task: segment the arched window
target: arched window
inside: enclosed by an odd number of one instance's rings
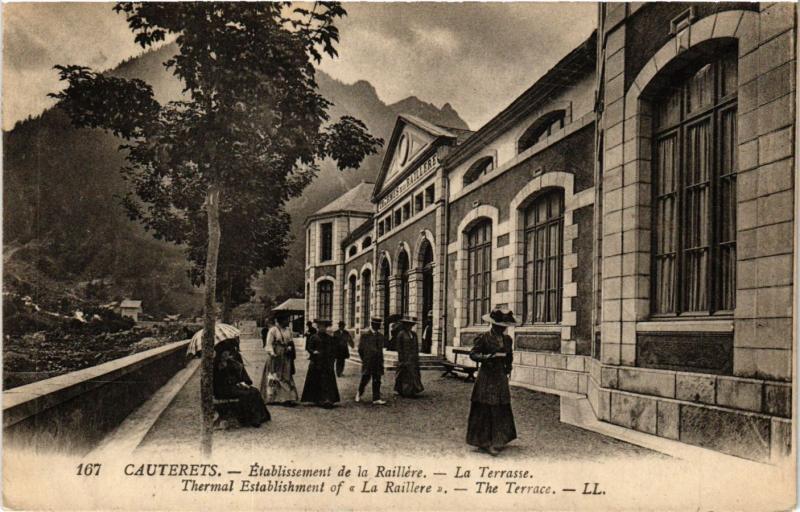
[[[351,275],[349,281],[349,293],[348,316],[348,325],[351,327],[355,327],[356,323],[356,297],[357,279],[355,275]]]
[[[382,297],[380,298],[382,306],[383,325],[384,335],[388,337],[389,331],[389,324],[388,319],[390,315],[390,301],[391,297],[390,292],[390,280],[391,268],[388,258],[384,258],[381,263],[380,272],[380,286],[382,290]]]
[[[561,319],[563,247],[563,219],[564,207],[563,190],[555,189],[539,196],[525,209],[524,260],[524,295],[523,318],[525,323],[558,323]]]
[[[333,283],[329,280],[323,280],[318,283],[317,298],[317,314],[320,319],[332,320],[333,300]]]
[[[357,251],[357,247],[354,245],[349,248],[348,255],[351,257],[356,255]]]
[[[735,47],[710,61],[705,60],[688,69],[654,98],[653,165],[653,291],[652,310],[655,315],[708,314],[720,311],[732,311],[735,306],[736,266],[737,84],[737,51]]]
[[[546,114],[537,119],[523,134],[518,141],[518,154],[532,147],[545,138],[564,126],[565,110],[557,110]]]
[[[362,273],[362,327],[369,327],[371,312],[371,272],[369,269],[365,269]]]
[[[492,259],[491,255],[492,239],[491,221],[486,219],[473,226],[467,233],[468,280],[467,287],[468,323],[474,325],[483,323],[482,316],[490,312],[491,286],[491,273]]]
[[[471,184],[483,175],[492,171],[494,166],[494,162],[492,156],[487,156],[476,161],[466,172],[463,179],[463,185],[465,186]]]
[[[371,246],[372,242],[371,236],[370,238],[369,236],[365,238],[362,244],[362,250],[365,250]]]
[[[409,259],[405,250],[402,250],[398,257],[398,265],[397,269],[400,280],[399,296],[400,314],[407,315],[409,311]]]

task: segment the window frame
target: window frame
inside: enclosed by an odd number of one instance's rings
[[[325,222],[320,224],[320,262],[333,261],[333,222]],[[326,234],[326,228],[330,229]]]
[[[653,120],[651,151],[653,165],[652,202],[653,206],[651,246],[651,285],[650,316],[654,319],[732,317],[736,306],[736,207],[738,123],[738,49],[734,46],[714,54],[714,58],[696,61],[672,82],[678,85],[665,88],[652,98]],[[691,233],[687,208],[689,189],[696,188],[704,183],[689,183],[689,158],[692,130],[704,123],[707,127],[707,192],[705,212],[700,212],[698,219],[707,219],[695,236],[705,237],[705,275],[702,284],[705,301],[705,309],[688,309],[690,300],[688,286],[690,273],[687,269],[689,251],[698,252],[697,246],[687,248],[687,238]],[[665,194],[660,194],[661,174],[659,144],[672,138],[675,146],[672,154],[673,180],[672,234],[674,251],[659,253],[659,236],[664,233],[661,223],[666,221],[659,216],[661,201]],[[711,66],[713,94],[709,104],[691,112],[688,104],[692,78],[707,65]],[[679,94],[678,118],[664,125],[660,124],[659,108],[670,99],[670,94]],[[666,255],[674,252],[671,289],[664,290],[659,279],[659,264]],[[725,66],[732,63],[736,72],[736,82],[729,91],[725,91]],[[724,139],[723,125],[727,116],[732,116],[731,140]],[[721,196],[724,180],[731,192],[728,205],[722,205]],[[671,307],[668,312],[661,302],[662,292],[671,293]],[[730,151],[730,170],[722,170],[724,149]],[[722,241],[722,230],[726,225],[734,237]],[[728,268],[723,268],[722,245],[728,252]],[[724,206],[728,206],[727,218],[721,210]],[[727,299],[722,296],[724,290],[729,294]]]
[[[467,170],[464,175],[461,186],[466,187],[479,180],[482,176],[487,174],[494,170],[494,158],[491,156],[485,156],[476,160]]]
[[[349,309],[348,314],[348,326],[352,328],[356,328],[356,306],[357,302],[356,297],[358,277],[352,274],[348,280],[349,297],[348,295],[348,305]]]
[[[466,283],[467,289],[466,299],[467,311],[467,325],[486,325],[481,316],[491,311],[492,286],[492,273],[493,261],[492,257],[493,235],[493,228],[491,219],[484,218],[472,225],[465,233],[465,247],[467,263],[467,279]],[[474,264],[480,260],[480,265]]]
[[[517,140],[517,155],[535,146],[542,141],[542,136],[546,137],[551,135],[556,131],[563,129],[566,124],[566,110],[563,109],[553,110],[544,114],[539,117],[527,127]],[[553,127],[558,124],[557,128]]]
[[[523,324],[532,325],[550,325],[559,324],[562,320],[563,281],[564,231],[565,196],[563,188],[554,188],[541,192],[522,210],[523,224]],[[539,273],[537,268],[538,254],[543,254],[544,288],[539,288],[537,284]],[[545,218],[531,222],[530,219],[544,201],[546,210]],[[537,297],[540,293],[543,297],[543,319],[537,318]],[[557,254],[551,254],[554,241],[551,235],[552,226],[556,226]],[[556,198],[557,213],[551,211],[551,198]],[[544,245],[540,253],[537,244],[540,240],[541,232],[545,239],[540,241]],[[555,260],[555,279],[552,275],[551,260]],[[534,237],[529,252],[530,237]],[[532,298],[529,307],[528,297]],[[555,287],[549,285],[554,281]],[[552,293],[556,296],[551,299]]]
[[[372,273],[370,269],[366,269],[361,273],[362,287],[362,320],[361,324],[363,328],[369,327],[371,311]]]
[[[333,309],[333,281],[329,279],[323,279],[317,283],[317,315],[319,319],[330,320],[332,321]],[[327,302],[325,299],[327,296]]]
[[[436,199],[435,198],[435,184],[432,183],[425,188],[425,208],[435,203]]]

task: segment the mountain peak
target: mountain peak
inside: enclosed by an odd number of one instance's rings
[[[452,107],[449,103],[445,103],[442,108],[438,108],[434,105],[424,101],[413,95],[388,106],[388,107],[398,114],[411,114],[438,125],[455,128],[468,130],[469,127]]]

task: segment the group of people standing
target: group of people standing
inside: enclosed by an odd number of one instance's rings
[[[219,370],[215,372],[215,395],[219,385],[220,394],[240,398],[240,419],[255,426],[270,419],[265,403],[293,406],[300,402],[312,403],[324,408],[331,408],[341,400],[336,379],[343,375],[345,361],[354,345],[352,337],[341,321],[337,331],[330,333],[331,321],[323,319],[315,320],[314,326],[309,323],[305,349],[310,359],[302,395],[298,396],[294,381],[296,352],[288,316],[278,316],[274,326],[262,333],[262,344],[268,355],[263,371],[260,390],[254,389],[236,347],[221,354]],[[512,340],[506,333],[507,328],[516,324],[513,313],[496,309],[482,318],[490,325],[489,330],[476,338],[469,357],[481,367],[472,391],[466,442],[495,456],[508,443],[517,437],[510,399],[509,380],[513,363]],[[402,397],[415,397],[424,391],[419,366],[419,340],[412,328],[416,323],[416,318],[393,314],[388,320],[392,324],[391,341],[398,354],[394,391]],[[384,348],[391,345],[381,330],[383,319],[374,316],[370,321],[370,329],[361,334],[357,349],[361,360],[361,377],[354,402],[362,402],[368,383],[372,382],[372,404],[386,405],[381,395],[381,383],[384,372]]]
[[[300,401],[312,403],[325,408],[332,408],[340,399],[336,378],[343,376],[345,360],[349,357],[349,350],[355,346],[352,337],[341,321],[336,332],[330,334],[331,321],[319,318],[309,328],[306,339],[306,350],[309,355],[309,365]],[[392,333],[398,352],[398,364],[394,390],[401,396],[412,397],[424,391],[419,370],[419,343],[415,333],[410,329],[417,321],[408,317],[396,316],[389,319],[394,325]],[[355,401],[360,403],[366,387],[372,380],[372,404],[383,405],[387,402],[382,399],[380,391],[384,368],[383,348],[389,343],[381,331],[383,319],[375,317],[370,320],[371,327],[361,335],[358,346],[362,375]],[[264,342],[269,355],[265,375],[267,381],[278,380],[275,384],[267,384],[263,392],[267,403],[297,403],[297,393],[291,373],[286,371],[280,373],[273,369],[272,360],[295,356],[293,346],[285,351],[270,347],[285,336],[273,335],[277,327],[273,327],[268,333]],[[274,387],[282,392],[270,393]],[[280,353],[288,354],[281,357]]]

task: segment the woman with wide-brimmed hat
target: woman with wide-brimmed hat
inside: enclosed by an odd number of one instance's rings
[[[340,401],[334,366],[337,352],[336,340],[327,332],[332,322],[326,319],[315,320],[318,331],[306,341],[306,348],[310,359],[301,400],[303,402],[312,402],[321,407],[332,408],[334,404]]]
[[[294,361],[296,356],[292,333],[290,327],[289,314],[285,312],[279,312],[275,319],[276,323],[268,331],[265,341],[265,349],[267,353],[267,358],[263,371],[260,390],[265,402],[271,404],[295,405],[298,400],[298,393],[293,378],[295,372]]]
[[[510,401],[509,378],[512,368],[512,339],[505,333],[506,329],[517,324],[512,312],[495,309],[482,319],[491,324],[490,330],[477,337],[469,357],[481,365],[473,388],[467,433],[467,443],[485,450],[492,455],[497,455],[502,448],[517,436]]]
[[[424,391],[419,368],[419,342],[416,334],[411,329],[417,322],[415,317],[401,316],[396,319],[397,329],[395,338],[397,345],[398,359],[394,390],[403,397],[413,397]]]

